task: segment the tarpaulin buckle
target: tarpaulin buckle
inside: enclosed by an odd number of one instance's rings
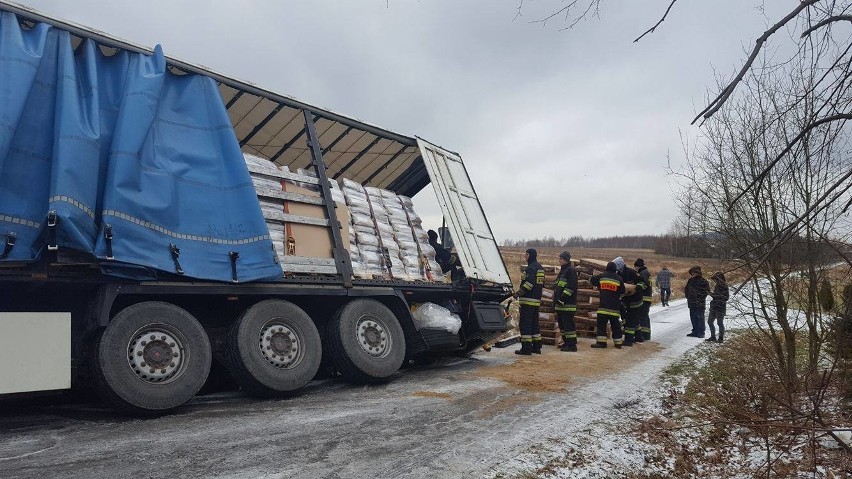
[[[59,221],[57,211],[53,210],[48,213],[47,220],[48,233],[47,236],[47,249],[50,251],[57,251],[58,247],[56,239],[56,227]]]
[[[106,259],[110,260],[114,260],[112,245],[113,234],[111,225],[105,225],[104,229],[104,233],[106,252]]]
[[[237,270],[237,266],[236,264],[239,257],[239,253],[235,251],[230,251],[229,255],[231,263],[232,275],[232,282],[237,283],[238,281]]]
[[[184,275],[184,271],[181,266],[179,262],[180,250],[175,244],[171,243],[169,244],[171,254],[175,267],[175,272],[180,275]]]
[[[6,259],[11,252],[15,244],[16,240],[16,233],[12,232],[9,232],[6,237],[6,243],[2,253],[0,253],[0,260]]]

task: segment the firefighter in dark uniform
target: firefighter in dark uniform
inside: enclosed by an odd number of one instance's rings
[[[610,323],[615,347],[620,349],[623,341],[620,320],[621,295],[625,292],[624,284],[617,271],[615,262],[609,262],[606,267],[606,271],[600,275],[592,276],[590,280],[591,284],[599,289],[600,303],[597,313],[597,334],[596,343],[591,346],[595,348],[607,348],[606,325]]]
[[[564,251],[559,255],[560,269],[555,285],[554,296],[554,308],[556,313],[561,334],[564,344],[559,350],[577,352],[577,340],[576,325],[574,319],[576,308],[578,277],[570,261],[571,257],[569,251]]]
[[[516,351],[515,354],[529,355],[533,353],[541,354],[542,341],[539,326],[539,312],[545,275],[543,267],[537,262],[537,251],[531,248],[526,250],[527,267],[522,275],[520,289],[514,294],[518,299],[520,309],[519,326],[521,338],[521,349]]]
[[[638,292],[641,288],[642,294],[643,304],[639,312],[638,330],[636,331],[635,342],[650,341],[651,337],[650,319],[649,312],[652,301],[652,294],[653,290],[651,277],[643,259],[640,258],[635,261],[634,265],[637,269],[640,279],[636,284]]]
[[[638,328],[641,309],[643,305],[642,292],[639,286],[641,282],[639,273],[635,270],[625,266],[623,273],[623,278],[625,282],[636,286],[635,293],[622,297],[624,308],[624,346],[633,346]]]

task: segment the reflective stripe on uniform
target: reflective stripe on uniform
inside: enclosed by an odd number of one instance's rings
[[[598,316],[599,315],[603,314],[604,315],[616,316],[616,317],[620,316],[620,312],[615,310],[607,309],[603,308],[599,308],[597,311]]]
[[[532,283],[528,282],[524,282],[521,287],[525,289],[530,290],[532,289],[534,285]]]
[[[596,338],[596,342],[601,343],[606,343],[607,341],[607,337],[605,336],[597,336]]]
[[[623,338],[618,338],[620,339],[614,339],[614,343],[617,345],[619,345],[623,343]]]
[[[536,334],[532,336],[534,342],[535,341],[540,341],[542,338],[541,334]]]
[[[523,342],[531,342],[533,341],[532,336],[528,335],[522,335],[520,341]]]
[[[649,296],[644,296],[643,298],[643,302],[652,302],[652,298]]]
[[[577,335],[575,331],[571,331],[567,332],[562,332],[561,335],[564,339],[572,339],[577,338]]]
[[[628,303],[628,308],[633,309],[639,308],[642,307],[643,303],[643,301],[636,301],[638,302],[634,302]]]
[[[557,311],[568,312],[576,312],[576,309],[577,310],[575,305],[567,305],[565,306],[559,306],[555,307],[556,312]]]
[[[541,305],[541,301],[537,299],[525,298],[524,299],[523,297],[518,299],[519,305],[535,306],[537,307]]]

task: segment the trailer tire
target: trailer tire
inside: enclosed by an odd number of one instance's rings
[[[329,351],[336,367],[345,379],[360,383],[379,383],[388,381],[400,368],[405,358],[406,346],[404,333],[396,317],[386,306],[377,301],[369,299],[356,299],[341,307],[329,323],[327,339]]]
[[[158,415],[170,412],[190,400],[205,383],[211,366],[212,356],[209,340],[202,326],[190,313],[170,303],[149,301],[135,304],[120,311],[110,322],[97,340],[92,358],[94,386],[100,397],[108,404],[122,411],[140,415]]]
[[[309,315],[298,306],[288,301],[276,300],[266,300],[252,306],[230,327],[226,341],[226,359],[236,381],[246,390],[255,395],[264,396],[279,396],[288,394],[302,387],[312,380],[319,368],[322,356],[322,344],[318,330]]]

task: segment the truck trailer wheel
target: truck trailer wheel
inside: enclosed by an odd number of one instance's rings
[[[387,381],[401,366],[404,360],[406,347],[404,333],[397,319],[389,309],[378,301],[367,299],[355,299],[339,309],[329,324],[328,337],[328,347],[336,367],[346,379],[357,382],[375,383]]]
[[[92,359],[93,363],[95,388],[103,400],[114,407],[131,413],[151,415],[166,413],[190,400],[204,384],[210,369],[212,357],[208,338],[203,328],[190,313],[172,304],[161,302],[141,302],[125,308],[114,317],[98,340]]]
[[[322,353],[321,339],[314,323],[307,313],[295,304],[280,300],[265,300],[250,307],[228,331],[226,357],[235,379],[243,388],[256,395],[271,396],[281,395],[301,388],[313,378],[319,369]]]

